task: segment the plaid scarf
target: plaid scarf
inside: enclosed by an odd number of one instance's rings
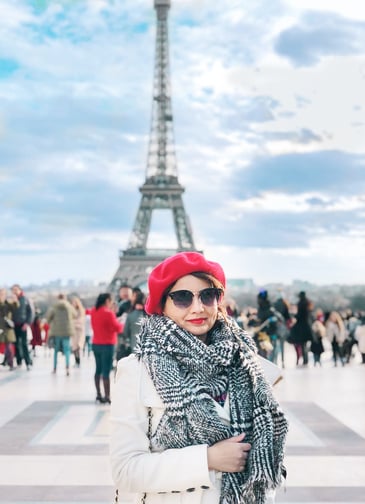
[[[210,446],[219,441],[242,433],[246,434],[244,441],[252,444],[244,472],[223,473],[220,504],[264,504],[267,490],[280,484],[283,471],[284,446],[288,427],[285,417],[272,393],[271,386],[266,379],[256,357],[256,348],[252,339],[234,323],[219,320],[209,334],[209,344],[207,345],[167,317],[154,315],[143,321],[135,354],[145,365],[157,391],[165,406],[165,411],[157,428],[151,439],[152,445],[162,449],[182,448],[190,445],[205,444]],[[231,425],[227,425],[217,414],[213,399],[226,392],[229,394]]]

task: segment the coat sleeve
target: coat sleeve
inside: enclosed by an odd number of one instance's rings
[[[213,486],[214,475],[208,470],[207,453],[207,445],[196,445],[178,449],[170,449],[157,453],[151,453],[149,449],[147,408],[139,401],[139,366],[144,365],[137,361],[135,357],[120,359],[114,390],[111,413],[111,438],[110,453],[113,478],[117,488],[122,492],[135,493],[149,493],[182,492],[187,490],[205,488]]]

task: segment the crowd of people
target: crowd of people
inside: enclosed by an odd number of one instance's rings
[[[0,289],[0,354],[4,355],[1,365],[12,371],[24,367],[29,371],[33,368],[33,361],[37,354],[37,348],[44,347],[53,351],[53,361],[52,374],[58,373],[60,354],[64,361],[66,376],[70,376],[71,367],[80,368],[82,356],[93,354],[95,359],[95,376],[96,402],[110,404],[110,373],[118,359],[130,354],[136,342],[140,319],[145,316],[144,306],[145,302],[145,295],[140,288],[123,284],[119,290],[119,296],[115,301],[110,293],[101,293],[97,298],[93,307],[86,307],[78,296],[72,294],[69,298],[63,293],[59,294],[56,301],[42,314],[29,297],[27,297],[19,285],[14,284],[9,294],[5,288]]]
[[[313,366],[322,366],[321,358],[326,348],[331,348],[334,366],[349,364],[357,351],[361,354],[361,362],[365,365],[365,312],[339,311],[324,311],[309,299],[303,290],[295,303],[289,303],[281,292],[272,302],[266,289],[259,290],[256,305],[239,310],[233,300],[226,297],[226,278],[220,264],[206,260],[200,253],[184,252],[162,261],[148,276],[148,296],[139,288],[121,284],[116,300],[110,292],[99,293],[93,306],[86,307],[79,296],[60,293],[56,301],[42,314],[16,283],[9,292],[0,288],[0,353],[4,355],[2,364],[12,371],[17,367],[31,371],[38,346],[53,350],[52,374],[58,374],[60,354],[68,377],[72,366],[79,369],[84,358],[93,354],[95,363],[94,382],[97,403],[111,405],[111,456],[113,476],[117,490],[115,502],[119,501],[118,490],[134,493],[144,501],[149,494],[159,497],[153,502],[177,502],[181,493],[196,495],[191,502],[210,503],[247,501],[267,504],[274,502],[275,489],[281,485],[286,472],[283,462],[285,440],[288,427],[287,420],[272,392],[273,380],[268,372],[270,366],[276,370],[285,367],[285,348],[294,345],[297,366],[309,366],[312,357]],[[110,375],[115,370],[115,388],[112,402]],[[185,471],[170,471],[177,462]]]
[[[1,364],[12,370],[23,366],[31,371],[38,347],[45,346],[53,350],[53,374],[57,373],[59,354],[64,355],[66,374],[70,375],[71,357],[75,368],[80,366],[82,355],[90,356],[93,351],[96,361],[95,388],[98,402],[110,402],[109,374],[119,359],[128,356],[135,347],[142,318],[146,317],[145,307],[146,295],[140,288],[122,284],[115,300],[110,293],[103,293],[97,298],[93,307],[86,307],[78,296],[72,295],[68,300],[66,294],[59,294],[57,301],[43,314],[24,293],[20,285],[14,283],[9,294],[4,288],[0,290],[0,354],[4,354]],[[254,339],[259,355],[285,368],[285,343],[291,343],[295,350],[297,366],[308,366],[311,360],[314,366],[322,366],[321,355],[330,347],[334,366],[348,364],[358,351],[361,355],[362,363],[365,364],[365,311],[355,313],[350,310],[325,312],[308,298],[305,292],[299,292],[297,303],[290,303],[279,291],[274,301],[270,300],[269,291],[262,289],[257,296],[257,306],[239,309],[232,299],[225,299],[224,304],[228,315]],[[100,350],[102,345],[110,345],[107,364],[101,359]],[[105,387],[104,396],[100,390],[101,377]],[[105,311],[110,316],[110,328],[107,324]]]
[[[295,350],[297,366],[308,366],[311,354],[313,355],[313,366],[321,366],[321,356],[329,345],[332,351],[332,358],[334,366],[348,364],[358,351],[361,355],[362,363],[365,364],[365,311],[354,312],[348,309],[341,311],[324,311],[309,299],[304,291],[298,292],[298,299],[296,303],[289,303],[280,292],[274,302],[271,301],[267,290],[261,290],[257,296],[257,307],[246,309],[235,315],[238,324],[252,335],[257,345],[259,353],[274,363],[285,367],[285,342],[292,344]]]

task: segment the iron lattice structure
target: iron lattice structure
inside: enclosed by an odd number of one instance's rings
[[[171,96],[169,55],[168,16],[171,0],[154,0],[157,21],[156,36],[156,45],[153,90],[153,101],[145,183],[139,189],[142,196],[127,249],[120,252],[120,265],[110,285],[110,290],[116,292],[121,284],[139,285],[145,282],[151,269],[162,260],[179,251],[196,251],[189,219],[184,208],[182,197],[184,189],[179,183],[175,150]],[[168,210],[172,211],[175,232],[177,239],[177,249],[147,249],[147,243],[151,225],[152,214],[155,209]]]

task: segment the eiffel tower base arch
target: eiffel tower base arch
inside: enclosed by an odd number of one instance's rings
[[[123,284],[127,284],[133,287],[141,286],[145,287],[150,273],[154,267],[165,259],[179,252],[187,251],[174,249],[162,250],[147,249],[139,255],[135,253],[131,253],[127,250],[122,251],[120,255],[120,262],[119,267],[112,280],[108,288],[108,291],[116,295],[118,294],[120,286]],[[188,250],[203,253],[202,250]]]
[[[122,284],[127,284],[133,287],[140,286],[146,283],[150,272],[155,266],[168,257],[176,253],[176,250],[166,251],[165,253],[161,252],[154,252],[149,250],[147,255],[142,255],[128,254],[128,251],[122,251],[120,258],[120,262],[119,267],[113,278],[107,290],[117,295]]]

